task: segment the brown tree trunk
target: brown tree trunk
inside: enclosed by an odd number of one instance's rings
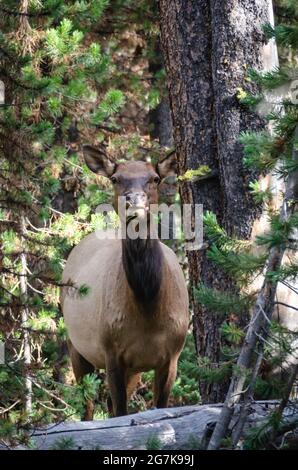
[[[249,195],[248,184],[250,176],[242,164],[242,152],[238,140],[240,131],[252,129],[260,129],[264,126],[259,117],[241,106],[237,99],[237,88],[249,88],[246,79],[248,67],[261,69],[261,49],[263,45],[262,25],[268,21],[268,4],[262,0],[232,0],[228,2],[213,0],[160,0],[160,16],[161,38],[168,83],[174,130],[174,138],[178,157],[180,174],[189,169],[194,169],[204,164],[209,166],[214,176],[204,181],[182,184],[181,193],[183,203],[203,204],[205,211],[213,211],[217,216],[218,220],[229,233],[242,238],[249,238],[253,222],[259,211]],[[209,359],[212,367],[217,367],[221,356],[221,341],[219,329],[224,319],[216,314],[194,303],[194,332],[198,355]],[[201,281],[207,286],[223,290],[236,289],[231,280],[217,267],[208,260],[204,251],[190,251],[188,255],[190,271],[191,291]],[[203,402],[217,402],[224,398],[228,382],[212,385],[200,382],[200,390]],[[248,318],[241,318],[239,323],[245,325]]]

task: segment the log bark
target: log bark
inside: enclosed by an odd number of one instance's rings
[[[48,450],[62,447],[64,442],[68,441],[68,448],[90,450],[98,449],[107,450],[119,450],[147,449],[151,438],[158,439],[161,449],[200,449],[208,435],[208,429],[215,425],[222,408],[221,403],[211,405],[200,405],[151,410],[135,414],[101,421],[79,422],[67,422],[51,425],[46,428],[33,430],[31,442],[35,444],[35,449]],[[244,434],[253,426],[261,424],[271,411],[277,407],[279,402],[273,401],[261,401],[252,403],[249,416],[244,430]],[[289,423],[298,418],[298,410],[292,410],[285,409],[284,413]],[[237,419],[238,410],[236,410],[234,419]]]
[[[160,17],[161,39],[165,63],[174,128],[174,134],[180,173],[208,164],[214,176],[204,181],[183,184],[181,194],[183,203],[203,204],[205,211],[212,211],[229,234],[246,239],[250,237],[253,220],[261,213],[249,194],[248,182],[253,175],[242,166],[242,150],[238,141],[240,132],[244,130],[262,130],[265,124],[258,115],[241,106],[237,99],[237,89],[253,87],[246,80],[248,68],[262,69],[262,58],[263,36],[261,26],[269,20],[268,4],[262,0],[232,0],[228,2],[217,0],[160,0]],[[224,319],[194,303],[194,332],[198,355],[209,359],[210,363],[216,367],[221,357],[221,341],[219,329]],[[191,289],[201,282],[210,287],[222,290],[236,291],[236,287],[228,276],[208,260],[204,251],[192,251],[188,253]],[[223,400],[227,389],[227,383],[210,385],[200,382],[201,397],[205,403]],[[242,317],[238,322],[243,327],[249,319]]]

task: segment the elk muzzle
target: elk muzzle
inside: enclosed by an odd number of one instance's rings
[[[149,211],[149,204],[148,197],[146,193],[142,191],[135,192],[130,192],[125,194],[126,202],[126,219],[129,220],[136,217],[142,219],[146,217]]]

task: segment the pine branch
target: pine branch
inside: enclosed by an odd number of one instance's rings
[[[205,306],[209,310],[221,315],[225,316],[231,314],[239,314],[246,312],[253,300],[251,296],[244,296],[223,292],[213,289],[201,284],[194,290],[194,294],[196,301]]]
[[[275,38],[278,44],[284,47],[288,46],[292,46],[295,50],[298,48],[298,25],[280,24],[275,27],[275,29],[272,25],[268,24],[264,26],[264,31],[268,39]]]
[[[39,86],[33,87],[22,82],[13,76],[8,73],[6,69],[2,68],[0,68],[0,74],[1,74],[9,80],[7,81],[10,81],[14,83],[17,86],[25,90],[39,92],[46,88],[48,85],[48,83],[43,83]]]
[[[266,261],[266,255],[255,256],[247,252],[237,253],[231,250],[222,250],[218,249],[214,244],[207,252],[207,257],[240,283],[244,284],[248,282],[251,275],[254,275],[262,270]]]

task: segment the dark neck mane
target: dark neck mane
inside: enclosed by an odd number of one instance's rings
[[[133,291],[138,302],[142,303],[144,305],[150,304],[157,299],[160,288],[162,275],[162,264],[163,256],[159,240],[155,239],[140,239],[132,240],[128,238],[123,240],[122,245],[122,260],[128,283]]]

